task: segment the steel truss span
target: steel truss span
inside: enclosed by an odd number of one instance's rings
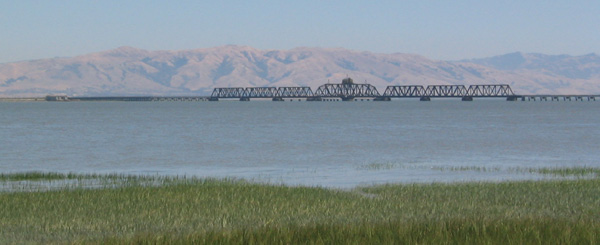
[[[433,97],[461,97],[468,96],[466,87],[463,85],[431,85],[426,88],[425,92],[426,96]]]
[[[249,87],[244,90],[242,94],[242,97],[251,98],[271,98],[276,97],[277,92],[277,88],[275,87]]]
[[[420,97],[425,96],[425,89],[423,86],[419,85],[408,85],[404,86],[388,86],[384,92],[383,96],[386,97]]]
[[[321,85],[315,92],[315,96],[322,97],[334,97],[349,98],[349,99],[357,97],[379,97],[380,95],[376,88],[372,85],[368,84],[355,84],[329,84]]]
[[[314,96],[313,92],[310,87],[280,87],[277,89],[276,96],[274,97],[285,98],[299,98],[310,97]]]
[[[510,86],[506,84],[500,84],[496,85],[490,84],[492,85],[470,85],[468,91],[466,92],[470,95],[468,96],[477,97],[504,97],[515,96],[515,95]]]
[[[245,92],[245,88],[239,87],[234,87],[230,88],[215,88],[211,94],[211,98],[242,98]]]
[[[209,100],[213,101],[217,101],[220,99],[232,99],[230,98],[238,99],[246,101],[252,98],[271,98],[274,100],[281,100],[285,98],[310,98],[314,97],[313,90],[309,87],[249,87],[245,88],[239,87],[232,88],[214,88]]]
[[[470,85],[468,88],[464,85],[430,85],[426,87],[418,85],[388,86],[384,92],[383,97],[444,97],[507,97],[516,96],[513,92],[509,85],[503,84],[496,85]]]

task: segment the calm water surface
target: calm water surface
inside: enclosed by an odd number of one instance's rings
[[[55,172],[190,175],[205,177],[232,177],[277,183],[342,187],[393,182],[493,181],[542,178],[536,175],[515,169],[577,166],[600,167],[600,102],[513,102],[481,99],[470,103],[457,100],[370,102],[277,102],[263,101],[241,102],[72,102],[0,103],[0,172],[49,171]]]

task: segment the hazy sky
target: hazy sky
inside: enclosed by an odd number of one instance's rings
[[[600,52],[600,1],[529,1],[525,0],[419,1],[248,1],[194,1],[74,0],[70,1],[52,0],[0,0],[0,62],[71,56],[128,46],[152,50],[172,50],[206,48],[231,44],[246,45],[261,49],[290,49],[296,47],[337,47],[382,53],[415,53],[434,59],[451,60],[493,56],[516,51],[576,55]]]

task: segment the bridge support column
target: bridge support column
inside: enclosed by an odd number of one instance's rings
[[[391,98],[390,97],[386,97],[382,96],[380,97],[376,97],[375,96],[374,101],[391,101]]]
[[[420,101],[431,101],[431,98],[427,96],[422,96],[424,97],[420,97]]]
[[[242,97],[241,96],[240,101],[250,101],[250,98],[248,97]]]
[[[212,101],[219,101],[219,98],[215,97],[211,97],[207,100]]]
[[[284,99],[280,97],[276,97],[272,98],[272,101],[284,101]]]
[[[469,96],[464,96],[463,98],[462,96],[462,101],[473,101],[473,97]]]
[[[508,96],[506,100],[509,101],[517,101],[519,97],[517,96]]]

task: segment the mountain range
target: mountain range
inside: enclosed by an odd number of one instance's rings
[[[121,47],[116,49],[73,57],[44,59],[0,64],[0,97],[32,97],[50,94],[65,94],[71,96],[164,95],[209,95],[214,87],[310,86],[314,90],[324,83],[339,83],[344,77],[351,77],[358,83],[369,83],[377,87],[381,94],[387,85],[480,84],[509,84],[516,94],[600,94],[600,56],[593,54],[578,56],[513,53],[487,58],[452,61],[433,60],[419,55],[398,53],[386,54],[356,51],[339,48],[297,48],[289,50],[261,50],[250,47],[231,45],[204,49],[169,51],[151,51],[129,47]]]

